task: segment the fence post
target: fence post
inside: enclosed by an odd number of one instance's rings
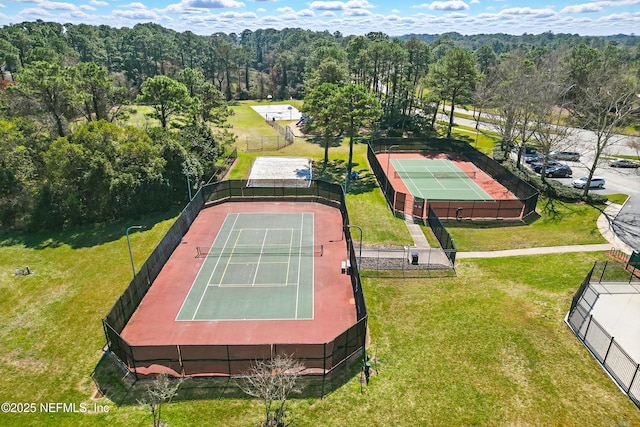
[[[636,370],[629,384],[628,388],[628,392],[631,392],[632,386],[640,370],[640,363],[638,363],[636,367]],[[639,398],[640,396],[639,396],[635,398]]]
[[[606,364],[606,360],[607,358],[611,348],[614,342],[614,337],[611,337],[611,341],[610,342],[607,350],[603,359],[603,364]]]
[[[589,321],[588,323],[583,337],[582,340],[584,343],[586,340],[586,339],[590,325],[592,321],[593,315],[589,315]],[[579,329],[578,332],[579,334]]]
[[[600,278],[598,283],[602,283],[603,278],[606,270],[607,269],[608,261],[605,261],[604,264]]]

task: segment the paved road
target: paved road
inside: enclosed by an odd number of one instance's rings
[[[640,169],[620,169],[608,167],[606,161],[600,161],[595,174],[606,179],[606,185],[604,189],[591,191],[602,194],[629,194],[629,199],[615,218],[611,218],[613,231],[628,245],[636,251],[640,251]],[[594,154],[595,136],[592,132],[570,127],[566,145],[557,148],[581,152],[581,162],[567,162],[572,169],[574,179],[587,175],[589,167],[593,164]],[[639,137],[617,135],[605,151],[604,156],[628,155],[639,156],[639,149],[631,145],[640,141]],[[476,121],[463,118],[455,118],[455,124],[471,127],[476,127]],[[478,127],[482,130],[497,131],[493,125],[481,121]],[[573,178],[555,178],[569,187]],[[471,110],[457,109],[455,111],[467,114],[473,114]],[[448,116],[440,114],[439,119],[448,122]]]

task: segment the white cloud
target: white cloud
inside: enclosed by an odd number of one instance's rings
[[[183,0],[180,4],[184,5],[191,8],[213,9],[226,8],[232,8],[243,7],[244,3],[233,0]]]
[[[259,8],[255,11],[262,13],[266,12],[266,9],[262,8]]]
[[[309,5],[310,9],[315,10],[345,11],[356,9],[364,9],[375,8],[366,0],[351,0],[346,2],[336,1],[314,1]]]
[[[148,9],[147,6],[142,3],[136,2],[132,3],[130,3],[130,4],[126,6],[132,9],[141,10],[146,10]]]
[[[344,15],[347,16],[368,16],[373,14],[369,11],[364,9],[351,9],[353,10],[348,10],[344,11]]]
[[[118,18],[122,18],[130,20],[143,20],[156,19],[159,17],[157,13],[149,10],[135,9],[137,10],[113,10],[112,15]]]
[[[210,9],[243,7],[244,3],[233,0],[183,0],[179,3],[170,4],[162,10],[161,8],[162,13],[176,14],[189,13],[201,13],[206,12]]]
[[[504,16],[510,16],[514,17],[516,16],[523,17],[521,16],[532,17],[547,17],[556,15],[556,12],[550,8],[538,9],[534,9],[527,7],[522,8],[510,8],[504,9],[500,11],[499,15]],[[529,22],[526,24],[530,24]]]
[[[91,4],[97,6],[108,6],[109,4],[108,2],[104,1],[95,0],[91,0],[90,3]]]
[[[39,3],[38,2],[38,6],[43,9],[50,10],[68,10],[70,11],[77,10],[77,6],[71,3],[57,2],[43,1]]]
[[[25,20],[43,18],[49,18],[53,15],[45,10],[41,8],[26,8],[19,12],[18,14],[20,18]]]
[[[224,12],[217,14],[220,18],[227,19],[257,19],[257,15],[255,13],[251,12],[238,12],[231,11],[227,12]]]
[[[92,19],[92,15],[90,15],[84,12],[80,11],[74,11],[76,12],[71,12],[70,15],[71,16],[74,18],[82,20],[90,20]]]
[[[429,7],[430,10],[447,11],[451,11],[468,10],[469,6],[465,2],[458,0],[452,0],[450,1],[435,1],[430,4]]]
[[[600,12],[602,11],[602,7],[595,3],[588,3],[586,4],[576,5],[572,5],[564,7],[559,13],[585,13]]]

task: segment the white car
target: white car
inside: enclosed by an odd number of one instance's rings
[[[605,185],[605,179],[601,177],[594,176],[591,180],[589,188],[603,188]],[[586,177],[582,177],[577,179],[572,182],[573,187],[582,189],[585,188],[588,178]]]

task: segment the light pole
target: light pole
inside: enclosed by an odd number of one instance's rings
[[[390,153],[392,148],[396,148],[400,146],[398,145],[393,145],[387,148],[388,159],[387,160],[386,176],[385,191],[385,197],[389,197],[387,195],[388,190],[389,178],[389,173],[390,157]]]
[[[135,276],[135,271],[134,262],[132,254],[129,236],[129,233],[131,229],[143,229],[144,227],[140,225],[133,225],[135,226],[131,226],[126,229],[126,236],[128,247],[130,258],[133,276],[134,278]]]
[[[360,234],[360,245],[359,249],[358,266],[358,272],[361,264],[362,246],[362,239],[363,233],[362,228],[356,225],[347,225],[348,228],[351,229],[351,227],[357,228],[359,230]],[[352,238],[350,241],[352,242]]]
[[[191,187],[189,170],[190,166],[190,162],[186,159],[183,170],[186,176],[188,191],[189,201],[193,200],[192,194]],[[195,146],[195,142],[194,140],[194,144]]]

